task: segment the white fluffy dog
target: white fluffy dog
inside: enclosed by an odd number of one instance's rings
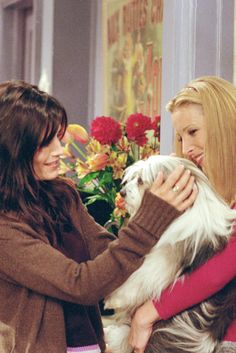
[[[207,178],[193,163],[187,160],[170,156],[153,156],[146,160],[137,162],[127,169],[123,180],[124,186],[122,193],[125,197],[126,206],[132,217],[137,211],[141,203],[144,192],[152,183],[161,169],[167,177],[179,164],[183,164],[195,176],[195,180],[198,190],[198,195],[194,205],[187,210],[175,220],[170,225],[148,255],[146,255],[142,266],[131,275],[124,284],[114,291],[105,301],[106,307],[114,309],[121,314],[115,325],[106,328],[105,335],[108,346],[113,353],[131,353],[132,349],[128,343],[129,325],[131,317],[137,307],[149,299],[160,296],[161,292],[178,278],[191,271],[205,261],[215,253],[224,247],[232,233],[234,222],[236,218],[236,211],[231,209],[226,204],[211,187]],[[210,299],[178,315],[172,319],[160,322],[155,328],[145,352],[152,353],[181,353],[185,352],[198,353],[213,353],[232,318],[233,307],[235,299],[231,289],[223,290],[218,294]]]

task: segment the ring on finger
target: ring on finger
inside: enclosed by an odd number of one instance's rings
[[[177,193],[178,191],[179,193],[179,189],[180,189],[178,185],[177,184],[172,188],[173,192]]]

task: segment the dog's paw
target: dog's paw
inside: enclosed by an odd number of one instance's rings
[[[112,339],[117,327],[116,325],[109,325],[105,327],[104,326],[104,331],[105,339],[106,343],[110,343],[108,342],[112,341]]]
[[[112,294],[105,298],[105,308],[108,309],[127,310],[128,308],[130,309],[137,306],[138,298],[137,291],[132,288],[132,286],[125,288],[122,286],[121,287],[114,291]]]
[[[105,341],[107,345],[107,349],[113,353],[132,353],[132,349],[130,345],[128,343],[128,339],[130,328],[128,325],[110,325],[104,328],[105,337]]]

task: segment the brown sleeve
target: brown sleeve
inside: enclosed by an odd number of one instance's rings
[[[68,258],[41,240],[34,237],[28,232],[23,232],[23,227],[17,228],[7,224],[0,226],[0,274],[12,281],[22,286],[30,289],[41,294],[69,301],[91,305],[107,295],[124,282],[127,277],[141,265],[143,257],[155,243],[161,234],[171,221],[179,215],[179,212],[172,207],[156,197],[149,192],[146,192],[142,205],[138,213],[127,227],[123,228],[119,234],[119,239],[113,241],[109,244],[108,249],[92,260],[79,264]],[[101,231],[97,232],[98,226],[90,220],[86,233],[86,237],[92,236],[93,230],[96,230],[92,237],[106,236],[107,232]],[[86,221],[82,220],[82,228],[85,225]],[[150,209],[152,210],[152,218],[149,214]]]
[[[172,221],[180,215],[180,212],[170,205],[150,192],[146,191],[141,205],[135,217],[129,222],[129,226],[121,229],[118,235],[120,239],[123,234],[126,238],[126,232],[130,233],[129,227],[138,227],[137,233],[143,233],[148,232],[154,236],[153,245]],[[82,202],[78,210],[74,210],[74,220],[77,227],[81,229],[82,233],[85,237],[88,245],[91,258],[94,258],[107,248],[110,242],[116,239],[114,235],[105,230],[102,226],[94,222],[94,219],[90,216]],[[133,232],[129,235],[132,236]]]

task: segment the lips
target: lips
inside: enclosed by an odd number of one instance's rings
[[[197,165],[202,166],[204,158],[204,156],[205,155],[201,154],[198,156],[193,158],[194,161]]]
[[[45,163],[46,166],[53,167],[59,167],[59,160],[56,160],[51,162]]]

